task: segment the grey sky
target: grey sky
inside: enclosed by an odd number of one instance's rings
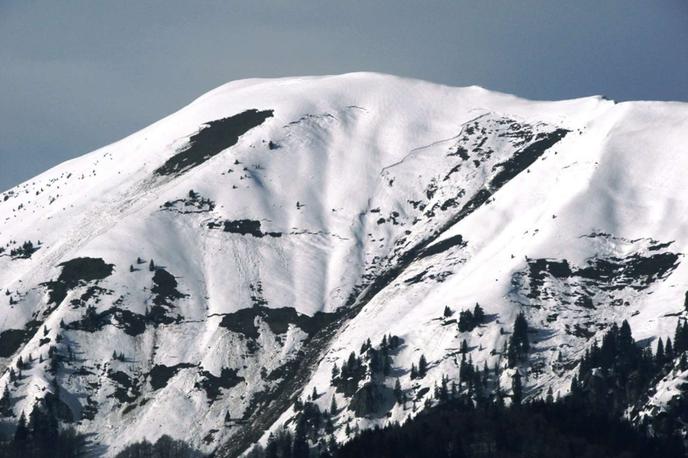
[[[556,99],[602,94],[618,100],[639,99],[688,100],[688,2],[684,0],[564,0],[346,1],[198,1],[154,0],[108,1],[0,0],[0,191],[10,187],[66,159],[77,156],[118,139],[170,113],[213,87],[238,78],[341,73],[360,70],[379,71],[454,85],[478,85],[531,98]]]

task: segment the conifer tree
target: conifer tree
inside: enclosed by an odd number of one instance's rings
[[[661,337],[660,337],[658,342],[657,347],[655,358],[656,363],[660,366],[664,364],[665,355],[664,354],[664,348],[663,343]]]
[[[473,314],[470,310],[464,310],[459,313],[458,328],[459,332],[470,332],[475,326],[475,322]]]
[[[425,376],[427,372],[427,362],[425,357],[423,353],[420,357],[418,365],[418,376],[421,378],[425,377]]]
[[[445,402],[449,399],[448,382],[448,378],[444,374],[441,381],[441,384],[439,390],[439,397],[438,395],[439,400]]]
[[[527,354],[530,348],[528,333],[528,325],[525,316],[522,312],[517,315],[514,323],[512,336],[510,336],[507,354],[507,359],[509,367],[515,367],[519,358]]]
[[[518,353],[517,348],[514,344],[508,346],[506,350],[507,361],[508,367],[512,368],[516,366],[518,362]]]
[[[29,444],[29,428],[28,430],[25,414],[22,412],[18,421],[14,436],[14,444],[19,456],[24,456],[24,453],[28,450]]]
[[[582,391],[576,375],[574,375],[571,380],[570,389],[571,395],[574,399],[574,400],[580,397]]]
[[[394,395],[397,402],[397,403],[401,403],[402,401],[403,392],[401,386],[399,379],[397,378],[395,383],[394,390]]]
[[[154,259],[151,259],[149,265],[149,271],[153,272],[154,270],[155,272],[155,264],[153,260]]]
[[[522,395],[523,397],[521,378],[519,371],[517,370],[514,375],[512,379],[512,389],[513,393],[512,400],[515,405],[520,405],[522,401]]]
[[[524,314],[522,312],[518,314],[514,323],[514,328],[512,336],[513,342],[517,345],[519,353],[526,353],[529,351],[530,347],[528,335],[528,324]]]
[[[3,417],[8,417],[13,415],[12,409],[12,405],[11,396],[7,385],[6,385],[2,396],[0,399],[0,415],[5,416]]]
[[[674,350],[677,354],[682,353],[688,349],[688,325],[684,322],[686,321],[678,320],[677,325],[674,337]]]
[[[273,434],[271,432],[267,441],[265,452],[265,458],[278,458],[278,448],[276,440]]]
[[[330,408],[330,415],[334,416],[335,415],[336,415],[338,411],[338,407],[336,401],[335,395],[333,394],[331,399]]]
[[[388,356],[386,352],[383,352],[383,374],[385,377],[390,375],[392,367],[392,357]]]
[[[551,386],[550,386],[547,391],[546,397],[545,400],[546,403],[551,404],[554,402],[553,393]]]
[[[630,326],[625,319],[619,329],[618,338],[619,351],[627,351],[634,346],[634,341],[631,330]]]
[[[667,338],[666,344],[665,347],[665,358],[669,361],[673,360],[674,356],[674,352],[672,343],[671,338]]]
[[[484,311],[481,306],[477,303],[476,302],[473,312],[473,317],[476,324],[480,324],[484,321],[485,317],[485,315]]]

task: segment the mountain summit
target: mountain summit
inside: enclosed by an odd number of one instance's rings
[[[686,318],[688,230],[688,104],[612,101],[597,97],[552,102],[530,101],[476,87],[455,88],[379,74],[358,73],[336,76],[241,80],[219,87],[170,116],[118,142],[62,164],[0,195],[0,364],[4,422],[8,424],[40,403],[48,404],[59,420],[87,434],[95,455],[113,456],[133,442],[168,435],[202,451],[235,457],[284,428],[293,430],[306,405],[328,414],[326,436],[342,444],[354,431],[406,420],[435,402],[435,387],[454,381],[462,388],[462,366],[489,367],[508,402],[513,402],[512,379],[518,373],[524,400],[567,395],[589,351],[626,320],[638,345],[654,349]],[[678,366],[657,376],[627,410],[627,417],[637,423],[670,410],[688,377]]]

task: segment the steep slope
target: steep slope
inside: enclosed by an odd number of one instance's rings
[[[577,360],[593,338],[611,324],[628,318],[637,338],[650,340],[673,332],[686,288],[683,257],[688,239],[683,163],[688,111],[685,104],[638,102],[616,104],[598,97],[559,102],[533,102],[476,88],[453,88],[377,74],[356,73],[342,76],[235,81],[212,91],[176,113],[119,142],[62,165],[0,195],[0,283],[7,304],[0,320],[0,354],[14,414],[30,411],[37,399],[55,398],[63,420],[92,435],[93,453],[111,455],[132,441],[168,434],[204,450],[236,455],[285,424],[293,429],[294,400],[318,392],[314,402],[327,411],[333,395],[340,408],[332,420],[335,438],[346,441],[345,425],[362,427],[405,418],[417,411],[390,401],[395,379],[421,407],[443,375],[458,379],[460,342],[467,340],[473,363],[504,364],[502,349],[516,314],[524,310],[533,329],[534,350],[524,371],[528,396],[538,396],[548,387],[565,394]],[[401,338],[376,408],[357,410],[357,393],[371,375],[363,375],[351,394],[332,383],[332,367],[341,364],[369,338],[376,343],[387,333]],[[478,302],[487,310],[487,322],[469,332],[459,332],[452,318],[441,318],[446,305],[457,312]],[[411,380],[409,370],[423,353],[430,362],[427,377]],[[10,367],[17,369],[20,356],[25,367],[11,380]]]

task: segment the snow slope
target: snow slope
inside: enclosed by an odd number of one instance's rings
[[[412,397],[448,376],[458,378],[458,345],[466,338],[474,364],[503,364],[501,350],[516,313],[524,311],[536,332],[526,382],[528,396],[540,396],[548,387],[565,394],[577,358],[605,326],[628,318],[637,341],[672,334],[686,289],[684,254],[688,249],[688,185],[682,176],[688,162],[688,104],[641,102],[616,103],[599,97],[553,102],[529,101],[475,87],[455,88],[379,74],[356,73],[338,76],[241,80],[216,88],[174,114],[118,142],[58,166],[0,195],[0,283],[3,312],[0,316],[1,386],[9,385],[16,416],[48,393],[58,393],[67,420],[93,436],[93,453],[110,456],[132,441],[168,434],[202,449],[236,454],[289,421],[295,396],[305,398],[316,387],[320,407],[327,410],[334,394],[341,409],[334,422],[336,439],[345,440],[344,424],[366,426],[407,418],[418,410],[392,406],[389,415],[357,417],[330,383],[332,365],[341,363],[368,338],[377,343],[388,332],[403,338],[388,385],[398,379]],[[489,322],[469,333],[459,333],[454,322],[441,318],[445,305],[457,311],[479,302],[487,312]],[[429,375],[420,381],[409,379],[409,369],[422,353],[430,363]],[[12,383],[8,367],[34,359]],[[181,167],[164,167],[182,157]],[[28,240],[35,249],[20,248]]]

